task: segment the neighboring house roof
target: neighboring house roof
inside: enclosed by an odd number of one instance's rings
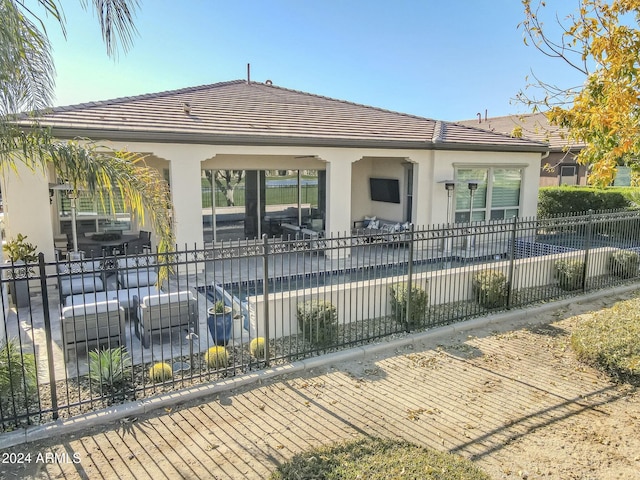
[[[62,138],[85,137],[98,139],[215,144],[336,146],[443,149],[533,151],[547,151],[547,145],[524,138],[516,138],[458,124],[434,120],[310,94],[262,83],[237,80],[177,90],[55,108],[45,112],[39,112],[36,117],[41,125],[51,127],[55,136]],[[30,117],[24,116],[20,122],[24,126],[30,125]]]
[[[510,135],[516,127],[521,127],[523,137],[536,141],[548,143],[549,147],[552,152],[564,151],[569,143],[567,140],[567,130],[563,128],[550,125],[544,113],[536,113],[534,114],[527,114],[496,117],[491,117],[483,119],[465,120],[457,122],[459,124]],[[583,148],[583,144],[571,142],[571,150]]]

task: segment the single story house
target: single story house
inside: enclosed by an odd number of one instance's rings
[[[496,117],[483,117],[479,113],[477,119],[460,121],[461,125],[471,126],[489,131],[511,135],[515,129],[519,129],[523,137],[536,141],[548,143],[549,147],[549,155],[542,159],[540,177],[540,186],[575,185],[587,185],[587,167],[576,162],[575,157],[585,145],[568,141],[566,129],[550,125],[544,113],[536,113],[534,114],[513,115]]]
[[[147,164],[163,172],[172,192],[176,244],[201,247],[208,241],[232,238],[257,238],[303,227],[337,234],[351,231],[356,221],[372,216],[400,223],[411,222],[418,226],[462,221],[534,216],[536,211],[541,159],[549,151],[546,143],[469,126],[410,115],[279,87],[272,83],[239,80],[183,89],[55,108],[39,116],[38,121],[60,139],[89,138],[114,148],[145,154]],[[21,166],[17,172],[5,170],[3,189],[6,227],[9,239],[22,232],[48,256],[54,255],[54,238],[69,231],[69,205],[64,193],[50,186],[62,182],[50,172],[31,171]],[[121,212],[103,212],[87,199],[78,212],[79,231],[100,231],[115,227],[136,232],[141,226]],[[233,172],[238,193],[242,189],[242,201],[223,203],[211,193],[219,172]],[[296,185],[297,197],[270,198],[273,185]],[[303,198],[301,193],[304,182],[311,184],[311,198]],[[444,186],[453,182],[454,192]],[[477,186],[472,195],[469,183]]]

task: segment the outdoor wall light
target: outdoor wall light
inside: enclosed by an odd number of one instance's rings
[[[455,188],[455,180],[444,180],[437,182],[445,185],[445,189],[447,192],[447,218],[446,216],[447,223],[451,223],[451,216],[452,200],[453,192]]]
[[[455,188],[456,181],[454,180],[441,180],[443,181],[439,181],[436,183],[443,184],[444,184],[446,190],[449,192],[453,191]]]

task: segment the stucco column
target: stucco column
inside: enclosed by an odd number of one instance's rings
[[[321,157],[327,161],[327,193],[326,197],[327,206],[325,228],[327,236],[333,235],[349,234],[351,230],[351,189],[352,163],[358,160],[360,156],[356,157],[353,153],[343,152]]]
[[[414,162],[413,209],[413,224],[419,227],[427,226],[433,223],[443,223],[446,218],[446,195],[444,186],[439,187],[437,182],[441,178],[435,178],[434,165],[432,152],[428,151],[412,155],[410,160]],[[452,172],[448,176],[453,177]]]
[[[201,174],[201,163],[199,158],[187,157],[178,158],[174,157],[170,161],[170,183],[171,193],[174,210],[174,231],[178,249],[183,249],[186,245],[188,249],[195,248],[204,248],[202,221]]]
[[[4,219],[6,239],[12,241],[19,233],[28,236],[26,241],[35,245],[38,252],[44,252],[46,261],[54,261],[53,225],[52,220],[47,177],[41,169],[31,170],[21,162],[16,162],[16,172],[9,168],[3,168],[2,192],[4,205]]]

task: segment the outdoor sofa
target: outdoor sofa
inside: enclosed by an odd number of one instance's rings
[[[367,242],[394,242],[398,244],[402,244],[410,241],[410,234],[409,232],[410,226],[409,222],[401,222],[377,218],[376,216],[371,217],[366,217],[362,220],[354,221],[352,234],[358,236],[363,236]]]

